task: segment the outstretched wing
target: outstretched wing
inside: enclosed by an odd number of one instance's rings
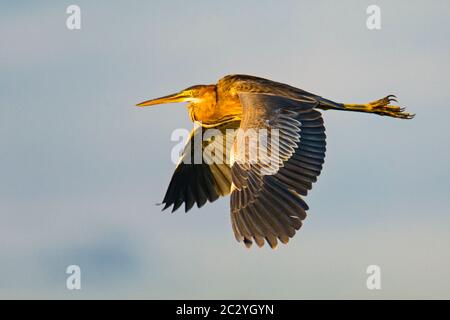
[[[282,243],[287,243],[301,226],[306,214],[308,207],[301,196],[305,196],[319,176],[324,162],[326,146],[326,136],[321,113],[313,109],[319,103],[314,98],[306,96],[302,99],[292,99],[274,95],[258,93],[239,93],[243,114],[240,129],[244,132],[249,129],[259,130],[264,129],[278,133],[278,139],[266,139],[265,144],[270,150],[262,158],[258,157],[256,163],[249,153],[256,151],[244,143],[246,151],[242,152],[242,144],[237,143],[236,137],[231,154],[232,187],[231,200],[231,217],[233,229],[236,239],[250,248],[254,240],[258,246],[262,246],[265,239],[272,248],[276,247],[278,238]],[[258,144],[257,152],[262,146]]]
[[[203,135],[203,130],[201,126],[193,129],[177,165],[163,200],[164,210],[173,205],[172,212],[176,210],[184,203],[186,212],[190,210],[196,202],[199,208],[203,206],[207,201],[212,202],[216,200],[220,197],[230,193],[231,181],[231,172],[228,159],[226,157],[231,146],[232,139],[226,139],[226,130],[235,128],[239,126],[239,122],[230,122],[215,128],[222,134],[222,139],[217,139],[218,135],[213,138],[212,136],[207,139],[202,139]],[[210,153],[204,152],[206,148],[223,151],[223,161],[214,161],[211,157]]]

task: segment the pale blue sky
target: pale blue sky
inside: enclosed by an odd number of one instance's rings
[[[448,1],[213,1],[22,1],[18,3],[0,2],[0,226],[0,298],[426,298],[450,298],[450,187],[450,60],[450,5]],[[323,172],[307,199],[310,209],[306,223],[290,244],[273,251],[268,248],[247,250],[234,240],[229,219],[228,198],[187,213],[164,214],[155,204],[162,199],[174,167],[170,160],[172,129],[192,127],[182,104],[150,109],[132,108],[134,103],[200,83],[212,83],[230,73],[245,73],[265,77],[294,85],[336,101],[367,102],[394,93],[408,110],[418,114],[412,122],[369,115],[324,111],[328,140],[328,152]],[[82,291],[75,292],[65,289],[65,268],[72,263],[82,268]],[[378,264],[382,271],[382,290],[376,292],[365,289],[367,265]],[[370,32],[365,25],[367,5],[378,4],[382,11],[382,30]],[[65,25],[67,5],[78,4],[82,12],[82,31],[69,31]]]

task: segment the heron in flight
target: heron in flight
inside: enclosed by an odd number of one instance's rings
[[[321,172],[325,157],[326,145],[325,129],[322,116],[319,110],[333,110],[362,112],[402,119],[412,119],[415,115],[405,112],[404,108],[389,104],[396,99],[393,95],[365,104],[352,104],[338,103],[289,85],[249,75],[229,75],[219,80],[217,84],[193,86],[174,94],[142,102],[136,105],[142,107],[168,103],[189,102],[187,107],[191,121],[201,124],[194,127],[173,175],[163,201],[164,210],[173,205],[172,212],[176,210],[184,203],[186,213],[196,204],[200,209],[207,201],[212,202],[223,196],[230,194],[230,205],[232,227],[237,241],[242,242],[249,248],[255,242],[260,248],[266,242],[274,249],[280,240],[285,245],[301,227],[308,208],[304,198]],[[262,170],[263,166],[257,161],[249,162],[248,154],[237,151],[236,138],[229,143],[224,143],[226,160],[222,163],[207,161],[196,162],[184,161],[192,155],[196,138],[203,135],[203,130],[212,128],[224,132],[230,129],[238,130],[259,129],[277,130],[279,134],[277,143],[278,151],[275,169],[268,173]],[[204,138],[201,143],[201,150],[204,150],[219,140]]]

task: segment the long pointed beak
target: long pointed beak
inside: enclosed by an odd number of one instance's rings
[[[170,103],[182,102],[191,100],[191,96],[186,93],[184,91],[177,93],[158,98],[145,101],[138,104],[135,106],[142,107],[150,106],[154,105]]]

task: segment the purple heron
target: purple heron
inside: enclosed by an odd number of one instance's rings
[[[207,201],[212,202],[223,196],[230,194],[232,227],[237,241],[242,242],[249,248],[254,241],[260,248],[266,242],[273,248],[277,247],[278,240],[285,244],[293,237],[305,218],[308,207],[303,198],[312,187],[320,173],[324,162],[326,147],[326,136],[322,116],[318,110],[333,110],[363,112],[403,119],[412,119],[414,115],[404,112],[404,108],[390,105],[391,101],[396,101],[393,95],[365,104],[350,104],[338,103],[289,85],[249,75],[229,75],[219,80],[217,84],[192,86],[177,93],[137,104],[140,107],[179,102],[189,102],[187,107],[191,120],[202,124],[193,129],[173,175],[163,201],[164,210],[173,205],[172,212],[176,210],[184,203],[186,213],[196,204],[200,209]],[[274,172],[263,174],[259,163],[248,163],[247,158],[236,151],[236,140],[230,145],[226,144],[228,161],[221,163],[202,162],[193,164],[183,160],[193,152],[193,142],[198,135],[202,135],[202,128],[214,128],[223,131],[227,129],[277,129],[279,133],[279,163]],[[202,150],[212,143],[211,139],[203,139],[201,145]]]

